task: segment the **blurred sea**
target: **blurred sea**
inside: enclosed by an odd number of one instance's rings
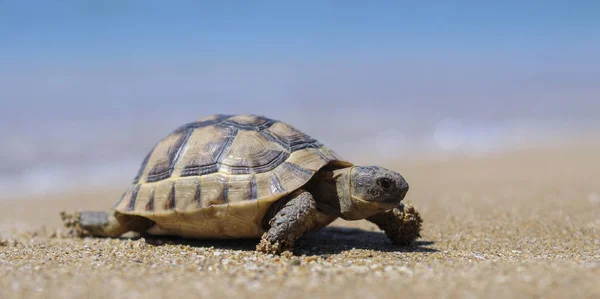
[[[110,186],[125,187],[133,178],[145,154],[159,140],[180,125],[214,113],[253,113],[285,121],[316,138],[357,164],[378,163],[393,160],[409,163],[413,158],[451,155],[484,155],[596,131],[600,126],[600,61],[578,64],[556,61],[549,65],[544,64],[544,59],[498,60],[424,61],[373,61],[367,62],[340,61],[298,64],[236,64],[187,63],[163,65],[85,65],[67,68],[60,66],[10,66],[0,71],[1,90],[0,131],[0,200],[27,195],[39,195],[75,186],[92,188]]]

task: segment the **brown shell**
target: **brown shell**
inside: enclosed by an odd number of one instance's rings
[[[253,115],[214,115],[182,126],[160,141],[146,157],[132,185],[115,205],[115,209],[124,214],[144,216],[156,222],[155,233],[173,234],[194,237],[254,237],[262,234],[261,221],[268,208],[273,202],[303,186],[317,171],[326,165],[344,167],[353,166],[316,140],[283,122]]]

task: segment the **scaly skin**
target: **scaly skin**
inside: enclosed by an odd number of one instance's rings
[[[268,223],[270,227],[268,231],[264,233],[259,244],[256,247],[257,250],[265,253],[279,254],[292,250],[297,239],[316,225],[316,216],[317,214],[316,203],[313,197],[310,193],[303,190],[299,190],[293,194],[291,198],[275,215]]]

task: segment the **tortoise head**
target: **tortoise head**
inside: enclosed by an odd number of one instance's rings
[[[342,219],[353,220],[363,219],[377,213],[398,207],[408,191],[409,186],[405,179],[399,173],[382,167],[374,166],[355,166],[350,168],[339,176],[336,181],[338,196],[340,200],[340,210]]]

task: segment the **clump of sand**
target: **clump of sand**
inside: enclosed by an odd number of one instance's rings
[[[80,215],[78,212],[72,213],[68,213],[65,211],[61,211],[59,215],[60,215],[61,220],[66,231],[63,232],[63,236],[68,237],[87,237],[92,236],[87,230],[83,229],[80,225],[79,219]]]

